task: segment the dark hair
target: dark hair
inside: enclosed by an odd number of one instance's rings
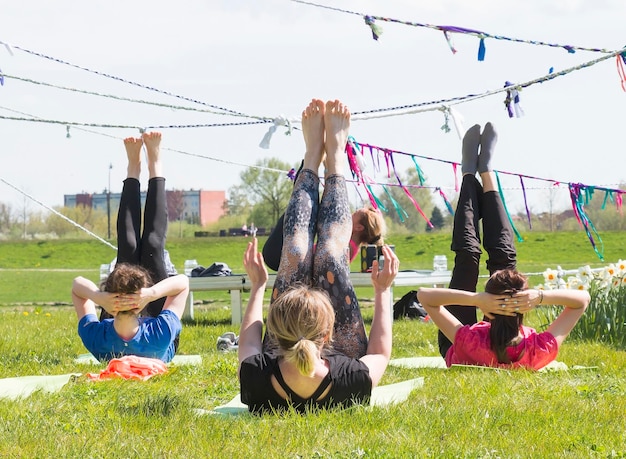
[[[495,314],[493,319],[491,319],[490,336],[491,349],[496,355],[499,363],[511,363],[510,359],[506,351],[507,346],[519,344],[519,330],[523,322],[523,315],[518,313],[513,316],[507,316]],[[506,269],[494,272],[485,285],[485,292],[500,295],[512,295],[515,293],[528,288],[527,278],[516,270]]]
[[[127,263],[117,263],[114,269],[101,286],[103,290],[110,293],[133,293],[138,291],[142,288],[148,287],[153,284],[150,274],[146,269],[140,266]]]

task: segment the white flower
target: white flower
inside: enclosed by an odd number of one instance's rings
[[[553,269],[547,269],[543,274],[546,283],[556,283],[558,278],[558,271]]]
[[[617,275],[624,276],[622,275],[626,274],[626,261],[620,259],[615,265],[617,270]]]
[[[580,280],[584,283],[588,283],[593,277],[593,273],[589,265],[588,265],[578,268],[578,273],[577,275]]]
[[[580,290],[586,290],[587,286],[577,277],[569,276],[567,282],[567,288],[571,289]]]

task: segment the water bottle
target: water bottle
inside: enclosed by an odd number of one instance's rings
[[[433,270],[436,271],[447,271],[447,259],[446,255],[435,255],[433,261]]]
[[[185,260],[184,265],[184,272],[186,276],[190,277],[192,272],[194,268],[198,266],[197,260],[193,259],[189,259],[191,260]]]

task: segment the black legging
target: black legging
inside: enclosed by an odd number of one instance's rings
[[[496,190],[483,193],[483,189],[476,177],[468,174],[463,176],[459,199],[455,215],[451,248],[455,253],[455,261],[449,288],[467,291],[475,292],[478,280],[480,258],[482,254],[479,223],[482,217],[483,233],[483,245],[489,256],[486,264],[490,274],[501,269],[516,269],[516,252],[513,232],[499,194]],[[465,325],[475,324],[477,320],[477,313],[476,308],[464,306],[446,306],[448,310]],[[445,357],[451,343],[440,330],[438,336],[439,352]]]
[[[262,249],[262,253],[266,264],[271,270],[278,271],[283,245],[283,232],[285,215],[283,213],[280,217],[277,223],[265,243]]]
[[[167,207],[165,187],[165,177],[156,177],[149,180],[144,213],[144,223],[143,232],[140,236],[141,220],[141,204],[140,181],[134,178],[127,178],[124,182],[120,203],[117,222],[118,244],[117,263],[128,263],[142,266],[150,273],[153,283],[157,283],[167,277],[164,259],[165,242],[168,224]],[[157,318],[163,307],[165,298],[161,298],[148,304],[141,314]],[[111,317],[103,310],[100,318]]]

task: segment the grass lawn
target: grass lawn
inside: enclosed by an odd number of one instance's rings
[[[0,404],[0,449],[2,457],[185,457],[189,458],[224,457],[341,457],[407,457],[626,457],[626,354],[594,343],[566,342],[559,355],[559,362],[596,368],[542,373],[480,369],[404,369],[390,366],[384,377],[383,385],[424,376],[425,386],[414,391],[406,402],[385,408],[355,408],[345,411],[326,411],[310,415],[254,416],[195,415],[195,408],[210,409],[227,402],[238,392],[236,353],[219,353],[215,346],[218,335],[230,330],[229,311],[219,304],[197,308],[195,322],[185,324],[180,349],[181,354],[201,354],[202,365],[173,367],[169,373],[145,382],[123,381],[88,382],[83,375],[52,394],[38,392],[23,400],[3,400]],[[0,366],[3,377],[95,372],[104,367],[74,364],[74,357],[85,352],[75,332],[76,319],[70,307],[3,307],[0,324]],[[436,355],[436,328],[430,324],[405,320],[394,323],[394,358]],[[367,304],[363,309],[368,323],[373,309]]]
[[[82,375],[55,393],[38,392],[23,400],[0,400],[0,457],[160,457],[164,458],[285,457],[299,458],[530,457],[605,458],[626,456],[626,353],[601,344],[568,340],[560,350],[558,360],[570,366],[570,371],[538,372],[479,369],[408,369],[388,367],[382,385],[424,376],[424,388],[416,389],[404,403],[384,408],[355,408],[344,411],[325,411],[305,416],[290,414],[266,417],[210,415],[197,417],[195,408],[210,409],[229,401],[238,391],[236,354],[216,351],[217,336],[232,330],[228,300],[207,292],[206,303],[196,306],[195,320],[184,325],[179,354],[200,354],[201,365],[172,367],[169,373],[144,382],[124,381],[90,382]],[[114,257],[111,248],[93,242],[0,243],[0,377],[97,372],[103,365],[87,366],[74,363],[75,357],[86,352],[76,333],[77,319],[68,303],[71,280],[77,273],[97,280],[98,266]],[[568,269],[587,264],[603,267],[580,232],[562,235],[530,235],[519,245],[520,267],[524,272],[540,272],[558,264]],[[185,258],[195,258],[204,265],[223,260],[236,272],[242,272],[241,258],[246,238],[210,238],[206,240],[172,241],[168,246],[175,264],[181,267]],[[393,358],[436,355],[436,328],[430,324],[402,319],[394,323]],[[391,239],[405,269],[427,269],[435,253],[449,254],[449,235]],[[603,233],[607,263],[623,258],[624,235]],[[367,327],[371,321],[372,309],[367,293],[359,294]],[[527,322],[539,329],[543,325],[537,316],[529,314]],[[77,271],[44,271],[40,269],[69,269]],[[393,289],[397,298],[401,289]]]

